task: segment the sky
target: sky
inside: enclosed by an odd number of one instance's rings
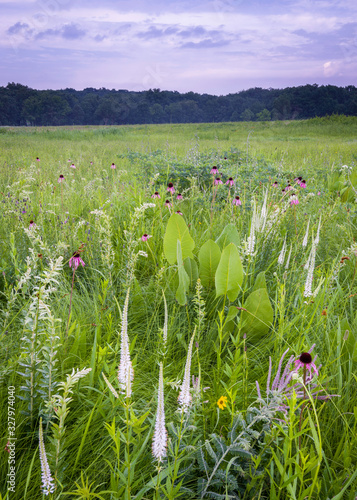
[[[79,90],[89,87],[141,91],[151,88],[167,90],[225,95],[254,87],[280,88],[311,84],[344,86],[357,84],[357,1],[350,0],[142,0],[0,0],[0,86],[6,86],[8,82],[20,83],[36,89],[54,89],[73,88]]]

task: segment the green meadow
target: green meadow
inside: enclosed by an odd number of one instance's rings
[[[357,117],[334,116],[301,121],[94,127],[0,127],[0,390],[1,404],[0,499],[181,499],[355,500],[357,493],[357,207]]]

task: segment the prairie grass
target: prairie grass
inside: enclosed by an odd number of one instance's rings
[[[8,387],[15,387],[16,449],[16,492],[9,491],[6,478],[0,482],[0,499],[39,499],[46,496],[41,488],[39,432],[55,489],[47,498],[116,499],[202,498],[355,500],[357,489],[357,283],[356,204],[357,174],[355,141],[357,118],[332,117],[298,122],[241,123],[113,127],[7,128],[0,132],[0,184],[1,200],[0,251],[0,334],[1,352],[0,385],[2,433],[0,461],[0,478],[8,474]],[[162,410],[162,398],[167,432],[166,455],[157,461],[151,449],[159,405]],[[294,361],[310,350],[319,373],[309,380],[305,371],[295,369]],[[119,362],[130,355],[133,373],[129,391],[122,391],[125,380],[118,381]],[[283,373],[290,376],[288,389],[270,389]],[[123,352],[121,333],[126,316],[130,352]],[[84,263],[73,272],[68,263],[77,251]],[[210,170],[216,164],[224,184],[215,186]],[[290,193],[295,192],[300,204],[292,205]],[[163,397],[158,397],[160,366]],[[175,194],[167,192],[167,182],[173,182]],[[308,273],[312,277],[311,294],[306,284]],[[298,186],[297,177],[306,180],[306,188]],[[225,183],[230,176],[235,180],[231,189]],[[314,246],[317,255],[307,265]],[[241,206],[231,203],[239,195]],[[291,355],[291,368],[284,370]],[[151,198],[156,190],[161,198]]]

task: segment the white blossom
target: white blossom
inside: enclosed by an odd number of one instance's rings
[[[279,265],[283,265],[284,264],[286,249],[286,236],[283,243],[282,249],[279,255],[278,259],[278,263]]]
[[[320,232],[321,222],[321,217],[320,215],[319,223],[317,231],[316,237],[314,242],[316,246],[318,245],[319,241]]]
[[[129,287],[126,297],[123,310],[122,317],[121,340],[121,347],[120,362],[118,371],[118,375],[119,385],[122,393],[125,393],[127,398],[131,396],[131,383],[134,377],[134,372],[132,366],[130,355],[129,346],[129,341],[127,331],[127,319],[129,296],[130,289]]]
[[[314,240],[312,246],[312,247],[309,258],[309,264],[306,281],[305,284],[304,297],[309,297],[313,295],[312,291],[312,287],[313,275],[315,264],[316,248]]]
[[[166,456],[167,442],[167,431],[165,425],[164,397],[163,370],[163,365],[164,364],[160,363],[160,368],[159,383],[158,394],[157,411],[156,415],[154,435],[153,434],[152,451],[154,456],[159,462]]]
[[[184,376],[183,381],[178,399],[181,407],[181,411],[187,412],[190,406],[192,398],[190,392],[190,376],[191,362],[193,342],[195,334],[195,330],[192,336],[188,349],[185,368]]]
[[[286,271],[289,267],[290,261],[292,250],[292,245],[291,243],[290,249],[286,263],[285,267]]]
[[[42,422],[42,418],[40,418],[39,435],[39,450],[41,467],[42,475],[41,473],[42,479],[42,488],[43,494],[47,496],[55,491],[55,486],[48,463],[44,444]]]
[[[306,231],[302,244],[303,247],[306,247],[307,246],[309,231],[310,218],[307,225]]]

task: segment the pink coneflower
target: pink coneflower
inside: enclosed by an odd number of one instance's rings
[[[90,165],[93,165],[93,163],[94,162],[90,161]]]
[[[215,179],[214,184],[216,185],[223,184],[222,180],[218,177],[216,178]]]
[[[61,173],[58,179],[58,183],[62,183],[64,181],[64,177]]]
[[[299,204],[299,202],[298,198],[295,193],[293,193],[291,194],[290,203],[291,205],[295,205]]]
[[[40,162],[38,161],[40,161],[39,157],[36,157],[36,161]]]
[[[289,191],[293,189],[290,183],[286,186],[285,191]]]
[[[210,172],[210,174],[215,175],[218,173],[218,168],[215,166],[213,166]]]
[[[76,169],[76,167],[73,162],[70,166],[70,168]]]
[[[309,373],[309,374],[312,379],[314,372],[317,376],[318,374],[318,370],[314,362],[313,361],[311,354],[308,352],[303,352],[298,359],[294,362],[296,371],[301,368],[306,369]],[[311,374],[312,369],[313,370],[313,374]]]
[[[226,183],[226,185],[229,185],[227,186],[232,187],[234,185],[234,181],[232,177],[230,177]]]
[[[33,220],[30,220],[29,225],[29,229],[34,228],[36,228],[36,225]]]
[[[306,188],[306,180],[302,180],[300,183],[300,187],[305,188]]]
[[[174,184],[170,182],[169,184],[168,182],[167,191],[168,191],[172,194],[176,193],[175,192],[175,189],[173,185]]]
[[[155,193],[150,197],[155,198],[161,199],[159,198],[161,198],[159,192],[155,191]]]
[[[276,181],[271,185],[274,187],[278,187],[278,182]]]
[[[237,195],[232,201],[233,205],[234,205],[238,206],[242,204],[242,203],[239,196]]]
[[[182,194],[180,193],[178,193],[177,196],[177,200],[182,200],[183,198]]]
[[[142,241],[146,241],[150,238],[152,237],[152,236],[145,233],[144,233],[141,238]]]
[[[184,214],[180,211],[176,211],[175,213],[181,215],[182,215]]]
[[[80,263],[83,266],[85,266],[85,264],[81,258],[80,256],[80,252],[77,251],[73,253],[73,254],[69,261],[69,267],[72,267],[72,263],[75,271],[78,267]]]
[[[172,205],[170,201],[168,200],[165,201],[165,206],[168,207],[172,207]]]
[[[111,169],[116,169],[116,164],[115,166],[114,161],[111,165]]]

